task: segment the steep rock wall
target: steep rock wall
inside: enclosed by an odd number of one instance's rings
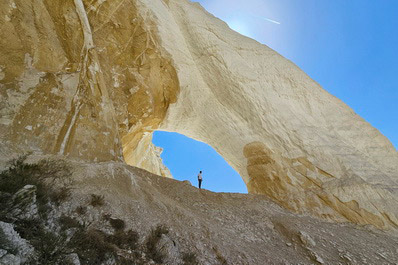
[[[230,30],[226,24],[209,14],[197,4],[184,1],[157,1],[141,0],[141,9],[152,13],[158,22],[159,36],[163,46],[173,58],[177,71],[181,90],[176,104],[171,105],[165,120],[160,126],[161,130],[178,132],[213,146],[240,174],[247,185],[250,193],[265,194],[287,208],[300,212],[308,212],[329,219],[340,221],[350,221],[362,224],[373,224],[379,227],[396,227],[398,223],[398,212],[393,203],[397,201],[398,159],[397,152],[388,140],[342,102],[328,93],[296,66],[269,48]]]
[[[125,159],[128,163],[144,167],[157,174],[171,176],[167,168],[162,165],[160,158],[160,150],[145,140],[147,131],[157,127],[164,117],[169,104],[175,101],[179,87],[175,71],[168,60],[163,56],[155,37],[153,23],[139,14],[133,2],[123,1],[84,3],[80,0],[70,1],[35,1],[3,1],[0,5],[2,12],[0,55],[0,65],[2,70],[1,91],[1,115],[0,128],[2,143],[2,151],[4,158],[11,152],[26,152],[30,151],[59,154],[86,160],[101,161]],[[133,152],[138,149],[141,140],[151,146],[142,156]]]
[[[197,4],[184,0],[86,1],[6,0],[0,3],[0,77],[1,99],[0,118],[1,156],[29,151],[60,154],[75,158],[95,161],[122,160],[164,176],[171,176],[159,158],[160,150],[151,144],[151,134],[155,129],[178,132],[213,146],[241,175],[251,193],[264,194],[287,208],[299,212],[306,212],[332,220],[371,224],[384,228],[398,226],[398,167],[398,153],[387,139],[338,99],[330,95],[292,63],[269,48],[230,30],[226,24],[209,14]]]

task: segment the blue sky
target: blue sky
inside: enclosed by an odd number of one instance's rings
[[[225,21],[235,30],[272,48],[296,64],[325,89],[342,100],[361,116],[388,137],[395,147],[398,146],[398,0],[336,0],[332,1],[320,0],[201,0],[200,3],[211,13]],[[223,160],[215,159],[216,155],[210,147],[202,147],[199,158],[194,154],[190,158],[189,153],[201,144],[182,136],[161,132],[154,135],[154,143],[165,149],[162,157],[176,179],[188,179],[192,174],[196,185],[196,171],[205,166],[208,178],[205,188],[216,191],[234,191],[245,192],[246,189],[238,174],[231,171],[230,167]],[[218,172],[214,176],[211,172]]]
[[[164,148],[162,156],[163,162],[170,170],[174,178],[178,180],[189,180],[193,185],[197,186],[197,176],[200,170],[203,171],[203,177],[202,188],[218,192],[234,192],[247,193],[246,186],[238,173],[231,167],[224,160],[213,148],[206,144],[176,133],[164,132],[158,131],[154,133],[153,142],[155,145]]]

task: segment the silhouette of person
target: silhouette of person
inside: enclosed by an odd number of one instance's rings
[[[198,180],[199,186],[198,184],[199,188],[200,189],[201,189],[202,179],[203,181],[202,175],[202,171],[200,171],[198,175]]]

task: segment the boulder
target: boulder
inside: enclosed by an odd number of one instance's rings
[[[9,223],[1,222],[0,220],[0,235],[1,245],[2,251],[0,251],[3,255],[0,258],[0,264],[4,263],[5,264],[23,264],[31,258],[34,253],[34,249],[25,239],[21,238],[19,234],[15,231],[13,225]]]

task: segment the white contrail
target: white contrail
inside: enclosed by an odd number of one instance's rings
[[[277,21],[269,19],[270,18],[262,18],[272,23],[274,23],[280,25],[281,23]]]
[[[277,21],[261,16],[251,15],[249,16],[255,17],[260,19],[265,20],[272,23],[280,25],[281,23]]]

